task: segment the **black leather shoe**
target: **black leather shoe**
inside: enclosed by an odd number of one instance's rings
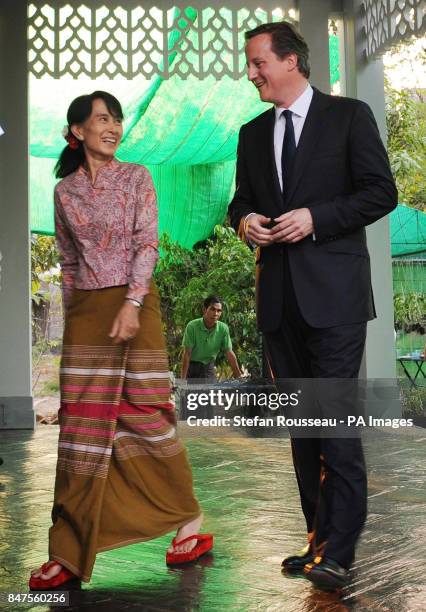
[[[334,591],[342,588],[348,585],[350,581],[350,572],[335,561],[324,556],[319,563],[310,563],[305,567],[304,571],[306,578],[312,582],[318,588],[328,591]]]
[[[309,543],[305,548],[301,550],[299,554],[287,557],[282,561],[282,567],[286,572],[293,573],[302,573],[306,564],[313,562],[314,558],[312,551],[311,545]]]

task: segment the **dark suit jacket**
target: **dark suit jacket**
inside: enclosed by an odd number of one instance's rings
[[[321,328],[366,321],[376,317],[371,287],[369,258],[364,227],[389,213],[397,204],[397,193],[386,152],[382,143],[374,117],[368,105],[358,100],[326,95],[315,89],[298,145],[288,192],[288,209],[309,208],[312,214],[316,241],[310,235],[296,244],[286,245],[278,244],[258,249],[257,268],[257,314],[260,331],[273,331],[279,327],[286,288],[283,284],[283,249],[287,249],[290,269],[296,297],[304,319],[311,326]],[[237,164],[236,192],[229,208],[231,222],[236,232],[245,216],[253,211],[274,219],[284,212],[280,187],[274,159],[273,136],[275,113],[273,107],[243,126],[240,131]]]

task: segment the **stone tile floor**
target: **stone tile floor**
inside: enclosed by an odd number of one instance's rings
[[[421,429],[369,431],[364,438],[369,477],[369,517],[358,548],[352,584],[340,596],[319,591],[303,578],[284,577],[279,570],[283,556],[298,550],[304,543],[304,527],[299,505],[288,440],[243,437],[213,437],[181,427],[193,465],[196,488],[206,515],[205,531],[213,531],[216,539],[214,553],[186,569],[168,569],[163,562],[169,537],[99,554],[92,581],[79,591],[71,591],[70,609],[106,611],[130,610],[191,612],[195,611],[340,612],[348,610],[401,612],[426,611],[426,592],[424,561],[426,546],[426,431]],[[55,465],[58,426],[39,425],[35,431],[0,431],[0,454],[5,462],[0,468],[0,591],[25,592],[30,570],[45,561]],[[65,609],[34,604],[33,610]],[[25,609],[23,605],[7,604],[4,609]]]

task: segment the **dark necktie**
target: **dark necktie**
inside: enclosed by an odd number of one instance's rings
[[[286,121],[281,160],[282,175],[283,191],[283,198],[284,208],[287,208],[287,195],[292,168],[296,151],[295,133],[292,118],[292,111],[288,110],[284,110],[282,114],[285,118]]]

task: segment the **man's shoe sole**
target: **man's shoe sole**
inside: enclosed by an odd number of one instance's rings
[[[340,589],[342,589],[348,585],[350,581],[350,578],[341,578],[331,575],[327,572],[323,572],[317,569],[318,570],[312,570],[305,573],[306,578],[312,582],[315,586],[323,590],[330,591],[334,591]]]

